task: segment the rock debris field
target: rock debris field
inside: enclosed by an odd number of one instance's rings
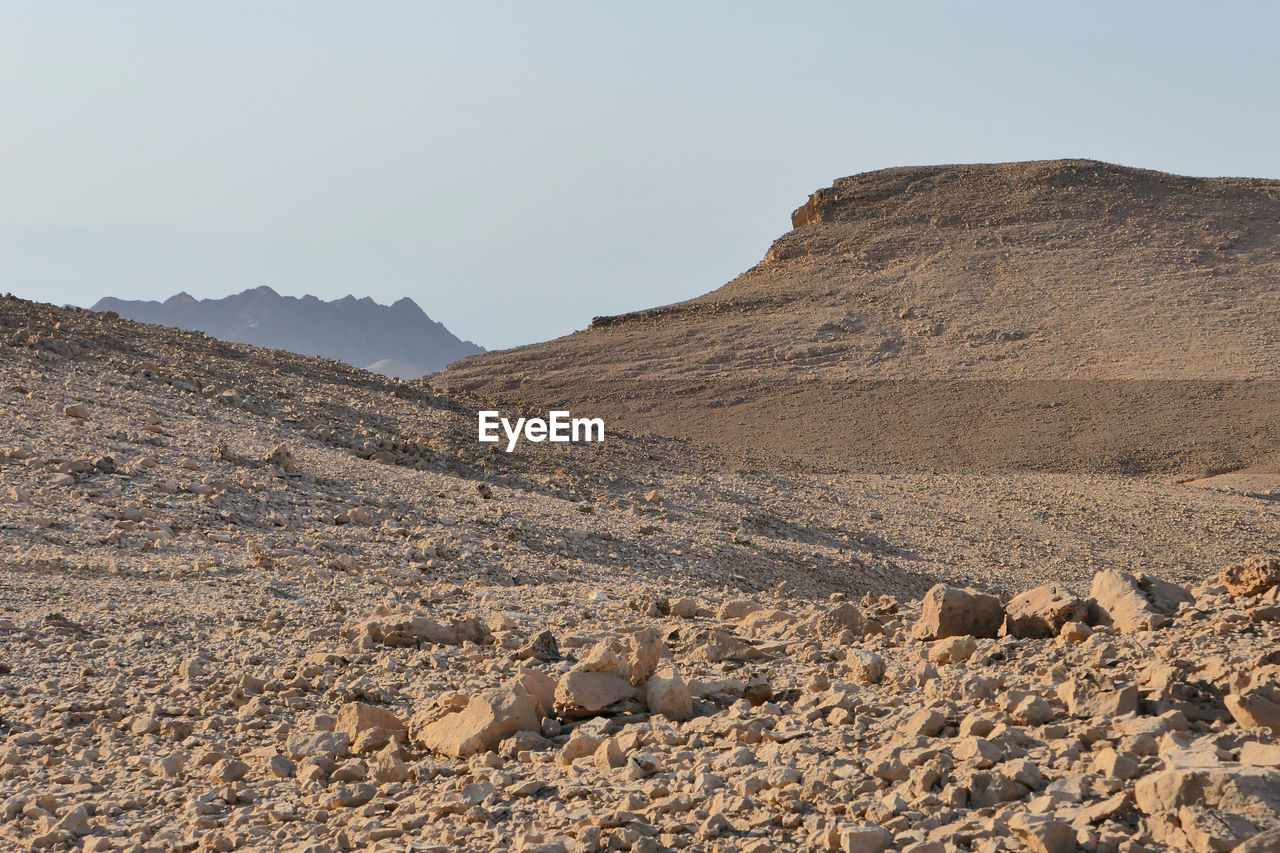
[[[99,851],[776,851],[1280,851],[1280,561],[1274,558],[1277,502],[1132,478],[1009,473],[851,472],[824,462],[716,449],[681,440],[611,432],[604,446],[532,447],[507,455],[475,442],[475,402],[323,361],[6,297],[0,300],[0,639],[0,848]]]

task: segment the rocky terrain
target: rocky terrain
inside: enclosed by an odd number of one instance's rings
[[[596,320],[582,331],[554,341],[470,358],[450,367],[433,385],[538,408],[554,404],[597,414],[630,429],[833,460],[867,469],[1101,471],[1185,480],[1261,466],[1266,491],[1280,492],[1275,466],[1280,459],[1280,339],[1273,321],[1280,309],[1280,181],[1186,177],[1083,160],[1041,162],[896,168],[843,178],[813,194],[759,264],[718,289],[690,301]]]
[[[220,299],[196,299],[184,291],[162,302],[103,298],[93,306],[94,310],[111,312],[136,321],[199,331],[225,340],[331,358],[384,375],[411,380],[439,370],[454,360],[483,352],[480,346],[459,339],[444,326],[428,317],[414,301],[406,297],[387,307],[351,296],[327,302],[310,295],[301,298],[281,296],[265,285]]]
[[[873,471],[613,429],[604,445],[525,445],[510,455],[475,442],[474,401],[315,359],[8,297],[0,299],[0,485],[0,848],[57,850],[770,851],[1260,851],[1280,848],[1280,562],[1253,554],[1275,550],[1280,504],[1244,493],[1100,473]]]

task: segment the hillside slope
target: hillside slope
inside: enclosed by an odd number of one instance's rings
[[[379,305],[369,298],[358,299],[353,296],[327,302],[310,295],[301,298],[282,296],[265,285],[223,298],[198,300],[182,292],[162,302],[123,300],[108,296],[92,306],[95,311],[111,311],[137,321],[198,331],[226,340],[310,355],[323,356],[406,380],[441,369],[452,361],[484,351],[470,341],[462,341],[441,324],[430,319],[414,301],[406,297],[389,306]]]
[[[869,463],[1159,471],[1186,475],[1247,465],[1280,447],[1280,395],[1273,383],[1280,361],[1280,181],[1189,178],[1089,161],[1048,162],[900,168],[847,177],[816,193],[792,216],[794,228],[772,244],[762,262],[717,290],[691,301],[594,321],[588,329],[551,342],[466,359],[433,381],[447,388],[473,390],[530,406],[563,404],[607,416],[631,428]]]

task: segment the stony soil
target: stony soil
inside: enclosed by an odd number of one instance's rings
[[[1278,503],[1241,494],[1097,474],[878,473],[611,430],[606,445],[496,452],[475,443],[472,403],[335,364],[8,298],[0,300],[0,451],[0,847],[66,850],[912,850],[1166,850],[1274,849],[1280,796],[1276,577],[1269,563],[1241,560],[1276,546]],[[1060,588],[1014,598],[1051,580]]]

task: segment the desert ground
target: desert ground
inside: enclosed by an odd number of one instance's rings
[[[337,363],[78,310],[0,297],[0,637],[0,849],[70,851],[719,851],[831,850],[854,853],[1280,850],[1280,571],[1272,390],[1276,240],[1260,213],[1236,239],[1239,289],[1248,263],[1261,265],[1251,314],[1228,304],[1205,321],[1221,370],[1185,353],[1193,320],[1154,336],[1137,320],[1090,340],[1076,327],[1060,338],[1112,365],[1130,334],[1158,349],[1168,370],[995,370],[1020,358],[1054,362],[1044,331],[989,344],[1021,353],[966,373],[908,373],[906,360],[787,383],[796,359],[750,368],[705,358],[682,397],[654,365],[665,336],[689,331],[655,316],[603,322],[558,344],[479,357],[422,382],[404,383]],[[617,403],[603,445],[523,445],[513,454],[476,442],[476,409],[552,403],[556,386]],[[772,418],[851,406],[841,394],[874,395],[827,439]],[[1127,416],[1073,429],[1056,408],[1088,412],[1114,400]],[[601,357],[597,387],[567,374],[580,345]],[[781,244],[820,240],[820,203]],[[922,353],[920,363],[949,364],[969,345],[942,332],[946,352]],[[1262,209],[1280,196],[1247,182],[1243,191]],[[751,323],[793,323],[773,308],[754,310]],[[773,250],[767,265],[817,257]],[[1077,192],[1055,167],[1053,192]],[[745,353],[766,336],[741,330]],[[885,299],[883,323],[907,309]],[[975,410],[1001,429],[970,425]],[[1132,317],[1160,318],[1154,303]]]

